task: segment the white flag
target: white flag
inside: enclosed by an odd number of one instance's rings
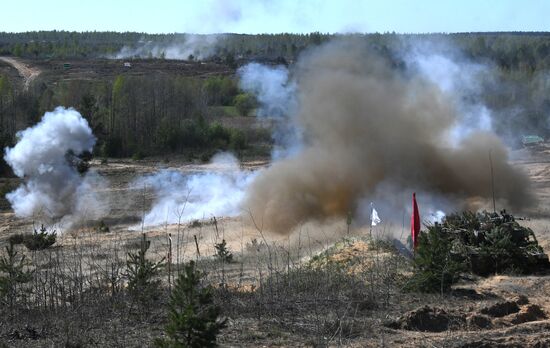
[[[381,222],[381,220],[379,217],[377,212],[373,206],[372,202],[371,205],[371,226],[375,226]]]

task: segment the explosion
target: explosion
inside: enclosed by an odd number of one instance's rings
[[[471,131],[455,143],[449,138],[461,118],[452,100],[436,85],[418,74],[410,74],[392,66],[391,60],[363,47],[359,40],[333,41],[302,56],[296,67],[297,99],[295,126],[304,130],[304,140],[300,151],[292,156],[275,162],[258,176],[248,189],[244,206],[266,229],[287,234],[296,225],[312,219],[321,220],[332,217],[344,216],[355,209],[363,197],[376,196],[381,200],[392,202],[394,192],[417,191],[434,197],[443,196],[456,208],[473,201],[489,199],[492,195],[489,159],[490,153],[495,174],[496,199],[516,210],[533,202],[527,177],[508,163],[507,149],[496,135],[488,131]]]

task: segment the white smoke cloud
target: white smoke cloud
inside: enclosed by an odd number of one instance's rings
[[[230,153],[221,153],[212,158],[209,172],[194,174],[186,174],[173,170],[164,170],[155,174],[137,179],[132,186],[137,189],[153,190],[156,198],[151,209],[144,217],[144,226],[160,225],[164,223],[170,223],[183,222],[215,216],[235,216],[241,213],[241,204],[247,188],[257,173],[240,169],[238,160]]]
[[[6,195],[16,215],[20,217],[29,217],[37,214],[50,218],[73,217],[86,215],[90,218],[97,213],[97,204],[92,204],[97,198],[92,190],[103,182],[95,173],[90,173],[83,177],[77,171],[74,166],[70,164],[68,155],[71,151],[76,156],[86,151],[92,151],[96,140],[86,120],[76,110],[59,107],[51,112],[46,112],[39,123],[22,131],[17,134],[18,142],[13,148],[6,148],[4,158],[11,167],[16,175],[24,180],[23,184],[14,191]]]
[[[483,84],[493,79],[489,66],[481,63],[472,61],[466,58],[457,50],[445,42],[432,42],[426,41],[413,41],[413,48],[405,54],[405,60],[412,69],[432,83],[438,86],[445,95],[454,105],[457,110],[457,118],[454,125],[447,134],[447,140],[451,146],[455,146],[472,133],[476,131],[492,131],[492,111],[482,102]]]
[[[248,171],[240,169],[238,160],[230,153],[221,153],[212,158],[209,170],[204,173],[188,174],[173,170],[164,170],[152,175],[139,178],[131,185],[138,190],[153,190],[156,198],[151,209],[145,214],[143,223],[146,227],[170,223],[182,222],[214,216],[236,216],[243,212],[241,205],[247,189],[257,175],[258,171]],[[275,125],[272,135],[276,145],[272,155],[274,160],[285,157],[296,151],[301,143],[301,134],[295,122],[288,120],[294,115],[296,104],[296,83],[291,80],[289,72],[285,66],[270,67],[255,63],[251,63],[238,69],[240,86],[243,90],[256,96],[260,104],[257,117],[274,119]]]
[[[275,147],[272,153],[272,160],[286,157],[298,152],[301,146],[302,140],[302,130],[292,118],[296,114],[297,102],[297,84],[290,76],[288,69],[281,65],[273,67],[264,65],[257,63],[250,63],[238,69],[239,83],[241,89],[256,96],[260,106],[257,112],[257,117],[270,118],[275,121],[275,125],[272,135],[275,143]]]
[[[216,53],[216,45],[218,41],[223,35],[219,34],[215,35],[206,35],[186,34],[182,40],[176,40],[173,42],[164,42],[146,41],[140,40],[135,46],[125,46],[116,54],[112,58],[118,59],[133,58],[159,58],[163,57],[167,59],[180,60],[187,60],[191,55],[196,59],[204,59],[208,58]]]
[[[296,93],[296,83],[290,80],[288,69],[281,65],[273,67],[268,66],[257,63],[249,63],[239,69],[237,73],[240,79],[239,83],[241,88],[247,92],[254,94],[257,98],[261,105],[258,115],[260,117],[283,117],[288,116],[295,107],[296,101],[295,97]]]

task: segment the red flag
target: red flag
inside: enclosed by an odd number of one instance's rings
[[[413,207],[411,218],[411,233],[413,244],[415,250],[418,244],[418,237],[420,230],[420,220],[418,206],[416,201],[416,197],[415,193],[413,193],[412,202]]]

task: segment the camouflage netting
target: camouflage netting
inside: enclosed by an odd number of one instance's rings
[[[550,268],[548,257],[544,252],[531,229],[521,226],[512,215],[503,210],[500,214],[487,212],[479,213],[465,212],[461,214],[453,214],[446,217],[442,223],[428,227],[429,231],[435,228],[435,232],[441,233],[451,240],[451,255],[458,261],[466,263],[472,273],[482,276],[486,276],[497,273],[512,273],[531,274]]]

